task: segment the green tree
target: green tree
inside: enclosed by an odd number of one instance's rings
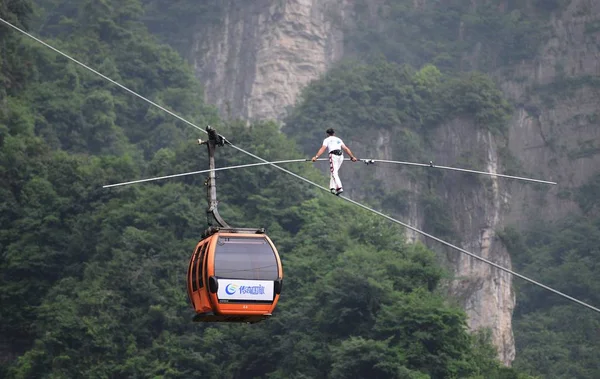
[[[474,69],[489,71],[533,57],[546,36],[544,26],[548,19],[547,12],[562,9],[566,4],[545,4],[549,2],[527,2],[511,0],[496,0],[474,3],[468,0],[428,1],[417,3],[407,0],[387,0],[374,5],[361,0],[355,3],[356,27],[348,26],[345,49],[353,56],[368,61],[381,55],[392,61],[417,67],[430,63],[434,64],[445,72],[470,71]]]
[[[538,279],[548,285],[592,305],[600,304],[598,277],[600,273],[598,262],[600,258],[600,218],[595,210],[598,205],[597,193],[600,182],[596,176],[580,187],[577,196],[583,215],[571,217],[561,222],[551,223],[539,222],[536,227],[523,233],[508,229],[503,235],[503,239],[513,254],[516,266],[525,274]],[[515,312],[515,328],[516,346],[519,352],[514,364],[519,370],[540,374],[545,378],[593,378],[600,375],[597,364],[600,350],[597,334],[600,330],[600,322],[596,314],[554,296],[540,289],[530,286],[519,288],[518,306]]]

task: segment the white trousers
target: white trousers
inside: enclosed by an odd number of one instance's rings
[[[343,155],[329,154],[330,172],[330,189],[338,190],[342,188],[342,184],[338,174],[340,168],[344,160]]]

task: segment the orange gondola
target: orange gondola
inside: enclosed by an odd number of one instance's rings
[[[258,322],[272,315],[281,292],[283,271],[275,246],[266,234],[242,232],[238,230],[223,229],[217,232],[199,242],[192,256],[188,272],[188,292],[193,306],[196,312],[195,321],[213,321]]]
[[[275,246],[263,229],[233,228],[226,224],[217,211],[215,172],[211,171],[207,181],[209,202],[208,213],[219,223],[218,227],[210,226],[204,233],[191,256],[187,276],[187,288],[190,301],[196,313],[193,321],[214,322],[258,322],[271,316],[279,299],[282,287],[283,270],[280,258]],[[199,143],[208,145],[210,164],[210,168],[214,170],[214,150],[217,145],[223,146],[227,141],[208,126],[209,140]]]

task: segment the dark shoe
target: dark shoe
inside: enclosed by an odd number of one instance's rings
[[[338,196],[342,193],[344,192],[342,188],[340,188],[340,190],[339,188],[335,194]]]
[[[332,194],[336,194],[336,190],[333,188],[331,188],[330,191]]]

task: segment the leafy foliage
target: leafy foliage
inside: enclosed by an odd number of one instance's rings
[[[518,354],[514,366],[526,371],[539,373],[548,378],[594,378],[600,374],[598,366],[600,347],[599,343],[600,323],[596,314],[569,303],[535,286],[524,286],[519,289],[518,306],[515,313],[515,334]],[[505,232],[503,237],[513,255],[517,267],[523,272],[556,289],[592,305],[600,304],[600,284],[597,279],[600,275],[600,249],[600,214],[590,212],[600,204],[596,195],[600,189],[597,176],[580,188],[582,210],[588,211],[588,215],[573,217],[558,223],[540,223],[537,227],[523,234],[510,229]]]
[[[5,97],[9,94],[20,89],[24,84],[27,71],[23,69],[21,59],[17,53],[20,49],[18,43],[19,39],[13,34],[4,32],[8,28],[3,22],[1,26],[3,32],[0,36],[0,103],[5,101]],[[3,1],[0,5],[0,16],[5,20],[20,28],[27,28],[31,16],[32,6],[30,1],[10,1]],[[5,107],[0,107],[1,113]]]
[[[463,115],[473,117],[480,126],[498,131],[504,130],[510,109],[508,104],[492,81],[483,74],[473,73],[455,78],[443,75],[434,65],[427,65],[417,71],[407,66],[401,66],[381,59],[375,64],[345,63],[327,73],[323,79],[311,83],[303,92],[298,105],[286,121],[285,131],[294,136],[301,136],[305,148],[318,146],[324,129],[331,126],[356,140],[365,138],[378,129],[384,129],[400,135],[398,150],[403,152],[404,156],[413,157],[418,154],[420,135],[450,118]]]
[[[389,60],[418,67],[431,62],[445,71],[469,71],[474,69],[491,70],[504,65],[514,63],[534,56],[544,36],[544,14],[559,9],[565,5],[557,1],[546,1],[530,2],[511,0],[498,0],[474,2],[469,0],[425,1],[417,3],[407,0],[387,0],[369,7],[365,0],[356,2],[355,10],[359,18],[356,26],[349,27],[346,49],[354,52],[356,56],[369,60],[382,54]]]
[[[149,30],[178,51],[185,57],[194,43],[193,39],[198,26],[217,25],[223,20],[226,2],[219,0],[203,0],[199,1],[179,0],[142,0],[144,11],[144,15],[143,19]]]

